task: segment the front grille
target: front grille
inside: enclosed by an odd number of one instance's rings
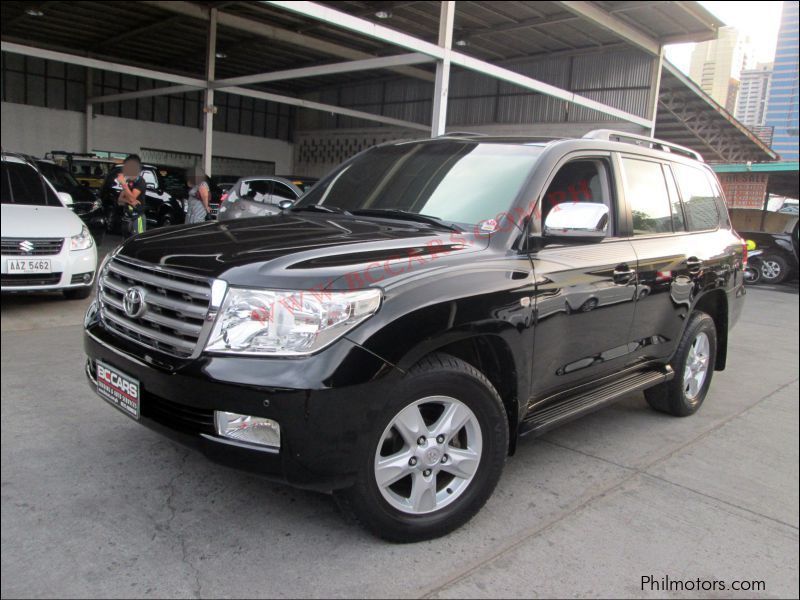
[[[145,392],[142,401],[142,415],[158,422],[173,429],[190,433],[204,433],[215,434],[214,415],[212,410],[199,409],[170,401],[158,396]]]
[[[13,256],[43,256],[56,255],[60,253],[64,242],[64,238],[7,238],[3,237],[1,242],[2,246],[2,255]]]
[[[60,281],[62,273],[35,274],[2,274],[0,281],[0,285],[9,287],[38,286],[57,285]]]
[[[193,353],[198,343],[204,321],[209,309],[211,290],[208,280],[115,256],[105,267],[99,279],[99,296],[102,321],[108,329],[127,339],[174,356],[187,357]],[[142,295],[144,308],[139,316],[133,318],[125,311],[124,296],[133,287],[138,288]]]
[[[209,203],[209,214],[214,217],[217,217],[219,212],[220,204],[213,203]]]

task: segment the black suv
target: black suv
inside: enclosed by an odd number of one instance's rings
[[[145,209],[148,228],[179,224],[185,222],[185,201],[174,197],[167,189],[166,180],[162,177],[158,167],[151,165],[142,165],[141,175],[144,179],[147,187],[145,197]],[[105,213],[107,229],[110,233],[118,233],[125,230],[123,223],[126,213],[117,201],[121,188],[117,178],[122,168],[120,164],[111,169],[104,182],[100,192],[100,196]]]
[[[86,315],[86,372],[95,390],[127,415],[204,450],[215,459],[311,489],[332,491],[373,533],[394,541],[414,541],[444,535],[476,514],[491,494],[520,436],[538,434],[641,389],[652,408],[677,416],[691,415],[703,404],[714,371],[725,369],[728,333],[742,309],[744,242],[731,230],[720,187],[711,169],[692,151],[652,139],[603,130],[579,139],[545,140],[463,136],[384,144],[359,154],[323,179],[293,207],[275,216],[190,226],[165,233],[149,232],[126,241],[100,267],[97,299]]]

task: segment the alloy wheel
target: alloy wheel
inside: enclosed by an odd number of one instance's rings
[[[697,397],[702,389],[707,376],[710,365],[710,344],[709,339],[706,333],[700,332],[691,345],[687,358],[684,373],[684,392],[688,401],[694,401]]]
[[[429,396],[412,403],[397,414],[385,429],[379,441],[374,460],[375,481],[382,496],[392,507],[407,514],[420,515],[436,511],[450,504],[463,494],[475,477],[480,463],[483,447],[483,440],[479,422],[472,410],[462,402],[449,396]]]

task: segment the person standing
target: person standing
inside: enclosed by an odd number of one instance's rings
[[[191,188],[188,193],[188,205],[187,210],[186,223],[194,224],[205,222],[207,216],[210,212],[209,204],[211,195],[210,188],[204,172],[198,165],[192,169],[189,178],[189,184]]]
[[[138,155],[132,154],[124,158],[122,170],[117,177],[117,182],[122,186],[117,203],[124,206],[130,220],[129,233],[132,235],[144,232],[146,227],[145,201],[146,197],[146,183],[141,174],[141,161]]]

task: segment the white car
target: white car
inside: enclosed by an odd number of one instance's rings
[[[1,273],[1,288],[3,293],[61,290],[68,299],[86,298],[90,295],[97,265],[97,249],[91,234],[83,222],[68,206],[73,202],[68,193],[58,193],[48,181],[23,157],[3,153],[2,158],[2,171],[0,177],[2,248],[0,265]]]

